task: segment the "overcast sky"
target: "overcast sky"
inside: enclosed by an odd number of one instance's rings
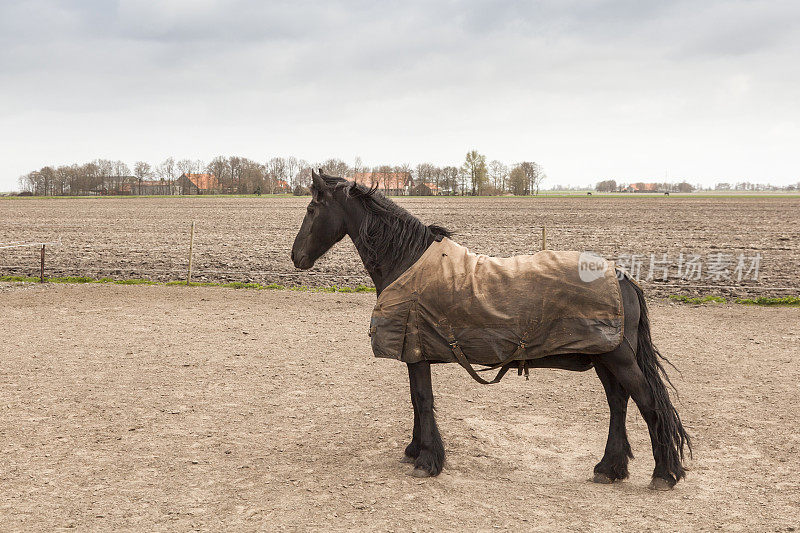
[[[459,165],[469,149],[476,148],[490,160],[540,162],[548,175],[545,188],[557,184],[583,185],[609,178],[625,181],[687,179],[693,183],[745,180],[785,184],[800,181],[800,1],[493,1],[231,1],[202,0],[140,1],[1,0],[0,5],[0,191],[15,189],[19,175],[44,166],[107,158],[156,163],[165,157],[210,159],[217,155],[240,155],[263,161],[275,155],[293,155],[313,162],[337,156],[351,163],[357,155],[367,164],[428,162]]]

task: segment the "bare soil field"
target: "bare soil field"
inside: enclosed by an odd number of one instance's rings
[[[455,239],[477,252],[502,256],[539,251],[542,223],[548,227],[548,246],[553,249],[590,250],[615,260],[622,254],[636,254],[643,264],[642,278],[649,295],[680,293],[730,295],[786,295],[800,292],[800,195],[780,198],[736,197],[703,198],[629,197],[592,197],[560,198],[399,198],[399,203],[427,223],[439,223],[457,231]],[[0,199],[0,242],[62,240],[63,245],[48,251],[47,274],[53,276],[80,276],[172,280],[186,278],[190,221],[196,221],[194,279],[212,281],[237,281],[316,286],[371,284],[347,238],[307,272],[295,271],[288,255],[309,198],[276,198],[184,197],[180,198]],[[759,281],[716,278],[708,271],[709,257],[722,252],[732,263],[740,253],[750,259],[760,252]],[[0,249],[0,274],[38,274],[38,249]],[[676,272],[679,253],[701,255],[705,267],[698,280],[682,281]],[[665,253],[671,263],[668,282],[645,281],[652,253],[660,261]],[[733,275],[734,263],[726,266]]]
[[[793,531],[800,526],[800,442],[797,408],[800,403],[800,308],[694,307],[656,302],[651,307],[655,342],[683,372],[671,374],[681,396],[676,405],[694,439],[695,453],[687,479],[667,494],[646,489],[653,466],[646,426],[632,407],[627,417],[634,455],[630,480],[609,486],[588,481],[605,443],[608,415],[601,384],[594,374],[536,370],[528,383],[514,374],[491,388],[475,384],[458,365],[439,365],[433,370],[439,421],[449,459],[440,477],[420,480],[407,475],[412,466],[398,462],[410,437],[412,416],[405,365],[372,357],[366,333],[375,295],[252,291],[198,287],[32,284],[0,284],[0,407],[3,423],[0,427],[0,531],[35,530],[288,530],[463,531],[467,530],[682,531]],[[274,217],[263,223],[265,203],[251,202],[252,217],[238,218],[242,202],[233,202],[227,216],[245,224],[248,236],[265,227],[251,265],[284,256],[288,238]],[[68,235],[79,236],[82,230],[107,238],[101,253],[87,243],[87,255],[96,265],[114,258],[125,231],[149,244],[158,224],[151,218],[141,231],[119,225],[106,232],[76,224]],[[89,212],[114,206],[157,215],[145,202],[89,202]],[[554,242],[588,243],[591,229],[556,232]],[[82,203],[58,202],[9,205],[74,210],[77,218],[95,217],[76,210]],[[227,203],[197,201],[179,205],[202,221],[203,208]],[[299,217],[294,201],[284,203],[285,223],[293,227]],[[524,245],[510,237],[487,248],[489,253]],[[440,222],[468,221],[466,215],[441,211]],[[463,230],[465,239],[488,243],[490,238]],[[522,226],[522,218],[506,222],[506,228]]]

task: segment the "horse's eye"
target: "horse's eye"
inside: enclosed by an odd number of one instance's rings
[[[309,214],[313,214],[314,210],[315,209],[313,205],[309,205],[307,208],[307,211]]]

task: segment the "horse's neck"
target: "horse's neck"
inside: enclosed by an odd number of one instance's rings
[[[378,295],[388,286],[417,261],[432,243],[435,240],[433,234],[429,235],[426,245],[423,251],[418,253],[410,252],[404,256],[401,261],[391,264],[387,261],[379,261],[377,265],[369,265],[366,260],[367,254],[366,247],[360,240],[360,233],[361,225],[366,222],[364,213],[359,213],[352,217],[348,222],[348,233],[356,247],[364,265],[374,284]]]
[[[395,265],[387,265],[387,275],[386,273],[379,290],[378,288],[378,284],[376,284],[376,291],[379,296],[381,291],[393,282],[412,266],[417,262],[434,240],[433,235],[430,235],[427,240],[425,248],[421,252],[415,253],[410,253]]]

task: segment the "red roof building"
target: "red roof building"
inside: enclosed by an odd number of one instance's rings
[[[387,195],[405,195],[413,184],[410,172],[361,172],[355,174],[353,179],[357,183],[370,187],[377,186],[380,191]]]
[[[219,190],[219,182],[213,174],[204,173],[200,174],[195,174],[185,173],[176,180],[176,185],[182,194],[207,194],[215,192]]]

